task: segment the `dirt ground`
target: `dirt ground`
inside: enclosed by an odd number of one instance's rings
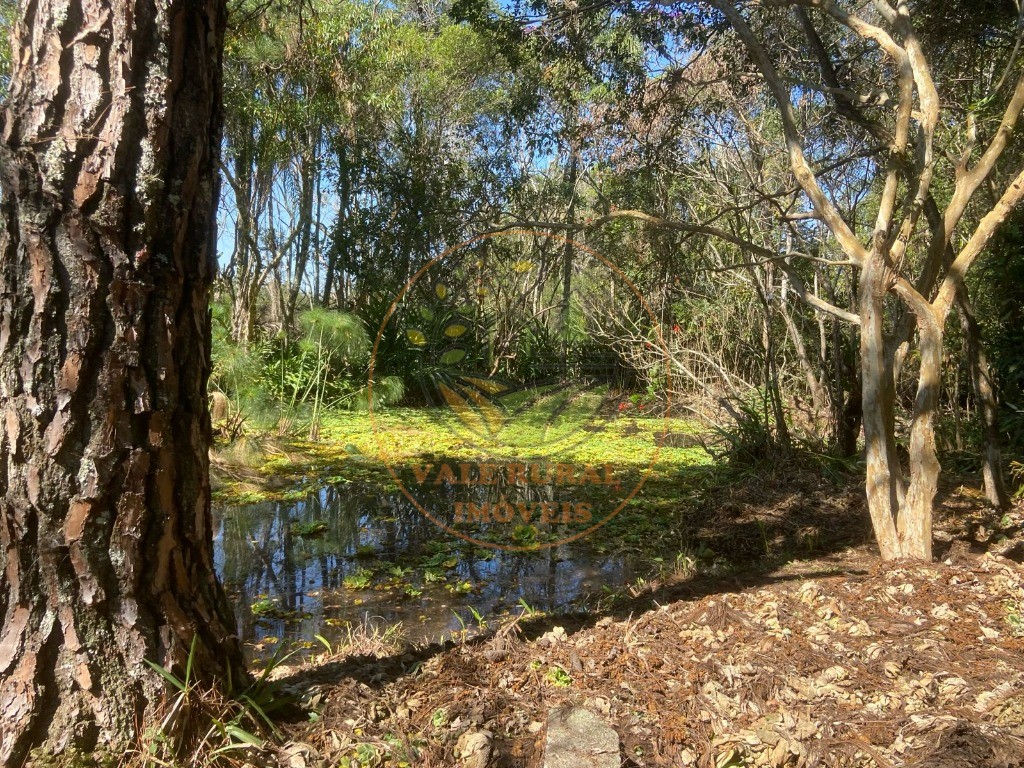
[[[928,766],[934,768],[1006,768],[1024,765],[1024,571],[1020,536],[1024,507],[1002,516],[986,511],[974,493],[947,488],[937,537],[939,562],[932,564],[880,564],[869,541],[794,561],[773,571],[666,579],[603,611],[568,617],[523,618],[464,642],[418,648],[385,657],[323,657],[301,668],[276,670],[281,685],[320,713],[316,722],[288,725],[289,741],[275,759],[288,766],[540,766],[547,712],[563,704],[583,705],[602,715],[619,733],[625,766]],[[755,485],[722,501],[722,513],[736,519],[770,507],[776,515],[782,494]],[[858,502],[835,514],[836,529],[863,530]]]

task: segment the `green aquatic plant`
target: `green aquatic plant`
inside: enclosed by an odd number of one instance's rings
[[[292,523],[291,531],[294,535],[302,537],[314,537],[322,535],[328,530],[327,522],[320,520],[314,521]]]
[[[369,570],[361,568],[350,574],[346,575],[343,579],[343,585],[346,589],[355,590],[362,590],[368,588],[372,582],[373,572]]]
[[[263,597],[251,604],[250,609],[254,617],[268,616],[278,609],[278,605],[276,599],[267,597]]]

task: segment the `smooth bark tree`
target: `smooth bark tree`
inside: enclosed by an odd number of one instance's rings
[[[987,500],[993,507],[1004,511],[1010,508],[1012,502],[1002,471],[1002,456],[999,417],[999,406],[993,374],[984,348],[980,326],[965,285],[961,285],[956,301],[974,396],[984,452],[982,466],[983,487]]]
[[[829,312],[849,315],[859,325],[863,420],[867,462],[866,491],[870,515],[883,558],[931,559],[933,506],[940,472],[934,427],[941,386],[944,328],[965,276],[1024,193],[1024,169],[997,170],[1014,135],[1024,104],[1024,77],[1014,55],[985,67],[992,82],[979,82],[978,106],[964,103],[963,78],[936,71],[915,22],[915,11],[906,0],[879,0],[858,6],[831,0],[773,0],[767,4],[709,0],[732,28],[770,93],[781,119],[791,169],[815,217],[829,230],[856,276],[858,291],[853,313],[833,306]],[[861,127],[865,142],[885,145],[873,166],[878,192],[876,215],[869,229],[842,210],[815,172],[809,141],[794,104],[810,95],[831,104],[835,115]],[[815,64],[817,81],[809,81],[780,64],[765,33],[772,14],[791,13],[801,26]],[[916,338],[917,395],[911,410],[906,463],[896,447],[897,381]],[[837,61],[835,53],[859,45],[864,63]],[[981,190],[991,193],[992,201],[982,200]]]
[[[24,3],[14,33],[12,91],[0,119],[0,415],[0,765],[21,765],[33,749],[48,754],[122,754],[158,706],[165,686],[144,660],[181,670],[193,646],[192,674],[205,685],[238,683],[246,676],[233,618],[213,568],[208,457],[207,377],[210,369],[209,289],[215,268],[216,165],[221,132],[220,72],[225,14],[224,0],[140,0],[136,2],[37,0]]]

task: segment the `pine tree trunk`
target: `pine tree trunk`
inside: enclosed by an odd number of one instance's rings
[[[31,748],[52,754],[107,752],[120,756],[158,704],[164,688],[143,660],[181,668],[195,639],[194,675],[205,683],[240,681],[245,675],[233,618],[213,568],[207,449],[210,435],[206,382],[210,367],[208,292],[215,268],[216,157],[220,139],[220,70],[225,10],[223,0],[143,0],[131,4],[40,0],[21,6],[27,14],[16,31],[11,95],[0,126],[2,197],[0,208],[0,596],[0,765],[21,765]]]

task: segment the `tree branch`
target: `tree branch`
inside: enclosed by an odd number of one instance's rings
[[[868,258],[868,252],[822,189],[805,156],[789,95],[767,53],[743,16],[733,4],[724,0],[711,0],[711,4],[723,13],[743,42],[747,50],[764,77],[780,111],[791,167],[798,182],[837,239],[847,256],[858,263],[862,263]]]

